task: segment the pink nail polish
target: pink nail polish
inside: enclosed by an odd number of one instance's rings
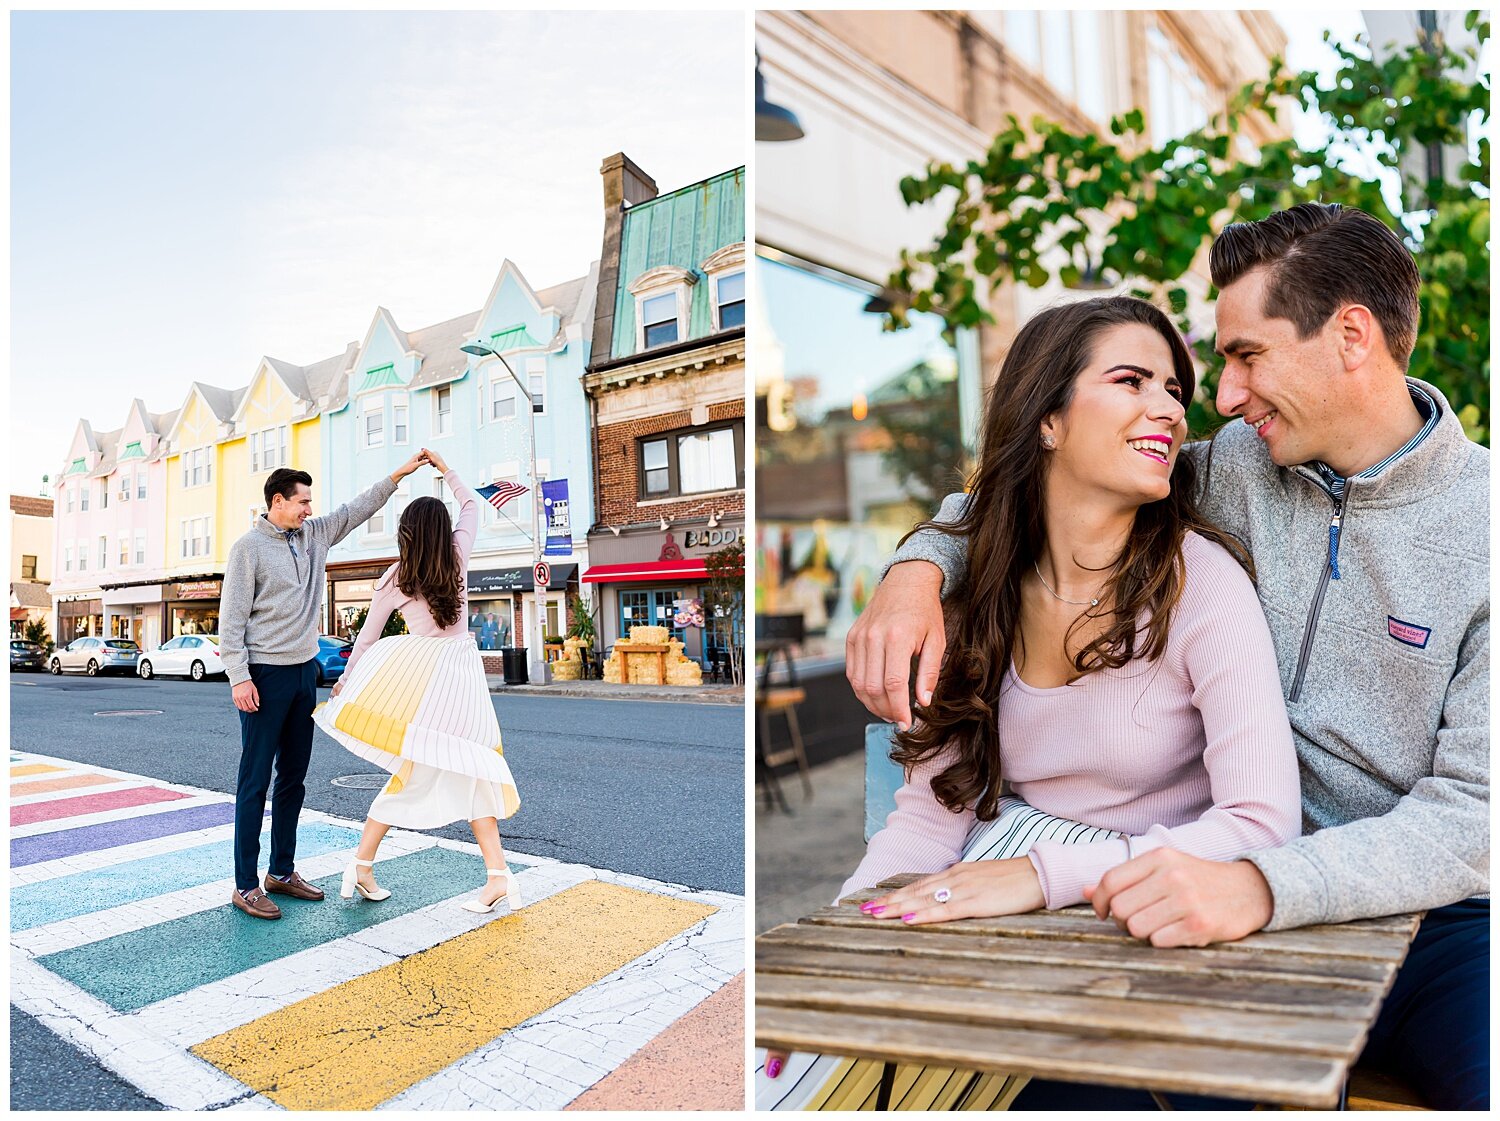
[[[778,1058],[772,1058],[768,1064],[766,1070],[768,1078],[774,1079],[778,1077],[782,1069],[782,1060]]]
[[[909,913],[902,916],[902,922],[909,922],[915,917],[915,913]]]
[[[887,908],[884,906],[874,906],[869,909],[867,913],[873,916],[881,914]]]

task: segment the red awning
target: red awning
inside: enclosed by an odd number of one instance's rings
[[[26,621],[28,618],[28,610],[25,608],[10,608],[10,622]]]
[[[688,558],[675,561],[654,561],[592,566],[583,573],[580,581],[604,583],[695,581],[707,581],[708,575],[705,560],[698,558]]]

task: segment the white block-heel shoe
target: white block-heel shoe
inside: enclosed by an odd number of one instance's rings
[[[358,867],[373,868],[373,862],[355,859],[348,864],[344,870],[340,893],[342,899],[351,899],[356,891],[365,899],[371,901],[381,901],[389,898],[391,894],[389,890],[379,887],[373,890],[368,889],[358,882]]]
[[[506,891],[503,897],[512,913],[522,907],[522,901],[515,875],[508,867],[501,869],[487,869],[487,877],[506,877]],[[487,904],[481,903],[477,898],[465,901],[460,905],[465,909],[475,913],[486,914],[491,912],[499,899]]]

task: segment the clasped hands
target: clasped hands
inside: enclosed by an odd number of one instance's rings
[[[448,467],[446,463],[438,453],[426,448],[422,448],[390,476],[393,482],[399,483],[402,479],[418,470],[421,466],[428,465],[432,466],[441,474],[446,474]]]

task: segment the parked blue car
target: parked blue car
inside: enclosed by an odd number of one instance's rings
[[[317,686],[330,685],[342,676],[353,644],[345,639],[329,636],[319,636],[319,650],[316,657],[318,667]]]

